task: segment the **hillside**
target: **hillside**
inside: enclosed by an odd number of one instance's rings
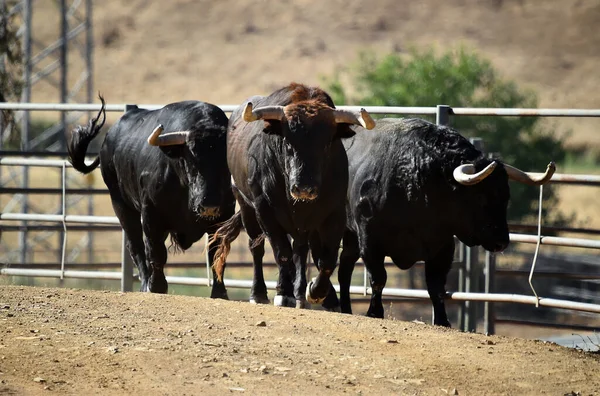
[[[95,0],[93,14],[95,43],[94,70],[95,89],[103,92],[110,103],[161,103],[192,98],[218,103],[238,103],[250,95],[265,93],[292,80],[315,84],[320,82],[319,76],[355,60],[358,49],[369,48],[382,52],[405,51],[409,46],[435,44],[439,49],[463,44],[477,49],[491,60],[504,75],[540,93],[540,107],[600,108],[600,75],[598,71],[600,51],[600,0],[557,1],[531,0],[460,0],[380,1],[337,0],[323,1],[305,0],[269,2],[254,0],[174,0],[159,2],[144,0]],[[58,34],[57,12],[54,2],[37,0],[34,4],[34,37],[43,42],[53,41]],[[556,121],[563,129],[570,128],[574,133],[568,140],[575,145],[600,145],[600,136],[597,132],[598,119],[561,119]],[[33,101],[55,101],[58,96],[54,88],[40,84],[35,88]],[[81,66],[79,56],[71,53],[70,78],[75,81]]]

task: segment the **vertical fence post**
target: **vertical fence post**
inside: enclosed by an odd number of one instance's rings
[[[133,291],[133,260],[127,248],[127,237],[125,232],[123,229],[122,234],[121,274],[121,292],[128,292]],[[126,112],[137,107],[136,105],[126,104],[124,110]]]
[[[436,114],[436,124],[439,125],[449,125],[449,117],[451,113],[451,107],[447,105],[437,105]]]
[[[126,241],[127,239],[125,231],[123,229],[122,234],[121,271],[121,292],[129,292],[133,291],[133,261],[130,254],[128,250]]]
[[[205,240],[205,255],[206,267],[207,281],[206,285],[207,287],[211,287],[211,281],[213,278],[211,265],[209,257],[210,257],[210,251],[209,253],[210,248],[209,243],[210,238],[208,233],[206,233]]]
[[[31,101],[31,88],[30,84],[32,68],[31,54],[32,52],[32,37],[31,33],[32,19],[32,0],[25,0],[23,3],[23,24],[24,28],[22,41],[23,45],[23,78],[24,84],[22,92],[22,102],[27,103]],[[21,151],[29,151],[30,125],[30,112],[27,110],[23,112],[21,130]],[[20,264],[26,264],[28,255],[28,222],[22,222],[23,230],[19,233]],[[25,189],[29,187],[29,166],[24,166],[22,170],[22,185]],[[22,213],[28,213],[28,194],[23,194],[21,198],[22,206]]]
[[[465,264],[465,276],[464,285],[466,293],[479,292],[479,280],[478,247],[466,247]],[[470,332],[475,332],[477,327],[477,303],[474,301],[467,301],[465,304],[465,314],[463,331]]]
[[[465,267],[465,247],[463,243],[459,241],[458,247],[459,251],[458,285],[458,292],[465,292],[465,283],[464,279],[465,273],[464,269]],[[450,125],[450,116],[452,112],[452,108],[447,105],[437,105],[436,112],[436,125]],[[458,327],[464,331],[467,331],[465,327],[466,323],[466,319],[465,315],[466,309],[466,302],[460,302],[458,312]]]
[[[92,19],[92,0],[86,0],[85,9],[86,39],[85,50],[86,48],[85,61],[88,72],[86,79],[86,93],[87,103],[92,103],[93,99],[93,49],[94,43]],[[89,263],[94,262],[94,231],[88,231],[88,240],[87,242],[88,258]],[[96,198],[91,194],[88,198],[88,215],[93,216]],[[93,180],[88,179],[89,184],[89,188],[93,188]],[[90,119],[92,114],[88,112],[88,119]]]
[[[480,283],[479,278],[482,272],[479,263],[478,247],[466,247],[464,278],[464,292],[480,292]],[[478,314],[478,303],[473,301],[467,301],[464,305],[464,320],[462,324],[462,330],[466,332],[474,332],[477,330]],[[482,152],[484,151],[483,139],[475,137],[469,139],[476,149]]]
[[[485,294],[493,293],[495,289],[495,272],[496,260],[495,255],[489,252],[486,252],[485,263]],[[484,304],[484,333],[492,335],[495,334],[495,317],[494,304],[490,302],[486,301]]]
[[[465,268],[466,246],[462,242],[458,241],[459,259],[459,266],[457,275],[458,277],[458,292],[465,292]],[[457,327],[463,331],[465,331],[465,315],[466,309],[465,302],[463,301],[458,304],[458,322]]]

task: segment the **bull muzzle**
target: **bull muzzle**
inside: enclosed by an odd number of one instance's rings
[[[209,206],[207,207],[201,207],[199,211],[200,217],[210,219],[214,218],[219,217],[220,213],[220,207],[216,206]]]
[[[491,244],[487,246],[486,245],[482,245],[485,249],[493,253],[498,253],[503,251],[509,246],[509,242],[507,241],[503,241],[501,242],[496,242]]]
[[[312,201],[318,198],[318,187],[314,186],[299,186],[298,184],[294,184],[290,190],[290,194],[294,200],[307,202]]]

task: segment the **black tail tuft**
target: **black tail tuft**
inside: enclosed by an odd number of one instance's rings
[[[213,267],[219,281],[222,281],[225,266],[225,262],[230,250],[231,243],[236,239],[243,228],[243,225],[240,210],[228,220],[222,223],[209,241],[209,246],[216,241],[220,241],[214,257]]]
[[[88,165],[85,164],[85,157],[89,143],[97,136],[104,124],[106,119],[105,106],[105,100],[99,93],[99,97],[102,104],[101,108],[96,117],[91,119],[86,126],[78,125],[67,138],[67,147],[69,155],[68,159],[75,169],[82,173],[86,174],[91,172],[99,165],[100,161],[99,157],[96,157],[92,164]],[[101,116],[104,117],[98,126],[97,123]]]

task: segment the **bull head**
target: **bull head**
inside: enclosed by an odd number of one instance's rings
[[[153,131],[148,138],[148,143],[153,146],[165,146],[180,145],[185,144],[190,131],[179,131],[166,133],[161,135],[164,129],[163,125],[159,124]]]
[[[546,171],[542,174],[532,173],[528,173],[507,164],[503,164],[509,178],[510,179],[527,185],[536,186],[542,185],[548,182],[554,174],[556,167],[554,162],[550,162],[547,167]],[[453,173],[454,179],[459,183],[467,186],[474,185],[482,181],[492,173],[496,167],[498,163],[494,161],[481,171],[477,172],[476,173],[474,164],[464,164],[456,167]]]
[[[245,122],[250,122],[262,119],[263,120],[273,120],[282,121],[285,117],[285,106],[265,106],[254,109],[252,103],[248,102],[245,107],[243,113],[243,118]],[[370,130],[375,127],[375,122],[367,111],[362,107],[359,112],[335,109],[331,108],[336,123],[343,123],[359,125],[366,129]]]

